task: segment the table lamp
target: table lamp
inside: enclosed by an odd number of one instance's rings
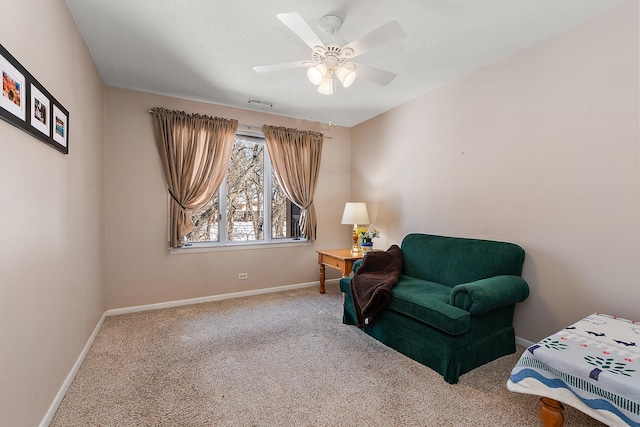
[[[362,203],[346,202],[341,223],[344,224],[353,224],[353,235],[352,233],[353,245],[351,251],[352,253],[356,253],[359,251],[357,243],[358,239],[358,236],[356,231],[358,224],[370,224],[366,204]]]

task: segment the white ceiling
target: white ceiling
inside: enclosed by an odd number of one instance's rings
[[[302,0],[65,0],[74,18],[106,85],[262,111],[248,104],[249,98],[253,97],[274,103],[270,113],[350,127],[395,107],[617,6],[630,0]],[[251,67],[310,59],[310,48],[276,17],[279,12],[299,12],[325,43],[345,44],[391,20],[397,20],[408,35],[402,40],[368,52],[358,57],[358,62],[396,73],[397,77],[386,87],[358,78],[350,87],[345,89],[339,86],[333,96],[320,95],[307,79],[305,68],[259,74]],[[345,22],[337,36],[332,37],[321,34],[317,24],[320,18],[329,14],[338,15]]]

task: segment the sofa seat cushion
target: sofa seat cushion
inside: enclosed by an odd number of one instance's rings
[[[450,296],[451,290],[448,286],[411,277],[401,274],[398,284],[392,289],[392,299],[386,310],[392,310],[407,316],[452,335],[460,335],[470,330],[470,313],[462,309],[453,306],[448,303]],[[340,282],[340,290],[351,296],[350,284],[351,278],[342,278]]]
[[[397,285],[393,288],[392,297],[388,309],[408,316],[452,335],[459,335],[466,332],[470,329],[470,313],[459,308],[453,306],[448,303],[451,291],[450,287],[437,283],[402,275]]]

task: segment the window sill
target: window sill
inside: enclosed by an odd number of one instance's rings
[[[169,248],[170,254],[183,254],[194,253],[213,252],[236,251],[262,249],[267,249],[289,247],[309,246],[312,243],[307,240],[295,240],[291,239],[278,242],[271,241],[267,242],[237,242],[224,244],[210,243],[194,243],[190,246],[179,248]]]

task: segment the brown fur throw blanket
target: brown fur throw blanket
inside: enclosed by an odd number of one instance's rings
[[[403,266],[404,258],[401,250],[397,245],[393,245],[386,251],[376,251],[367,254],[351,281],[351,292],[357,319],[357,326],[361,328],[367,325],[372,325],[381,315],[391,300],[392,289],[398,282]]]

